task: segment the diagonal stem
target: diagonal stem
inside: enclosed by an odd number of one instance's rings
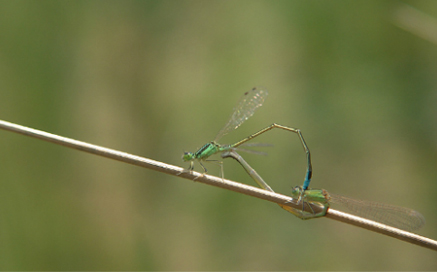
[[[0,120],[0,128],[6,130],[47,141],[53,143],[97,155],[154,170],[191,180],[197,178],[195,182],[199,182],[255,197],[279,204],[289,206],[297,209],[301,208],[291,197],[261,189],[240,183],[208,175],[204,175],[193,171],[187,171],[183,168],[127,153],[60,136],[42,131]],[[325,217],[349,224],[399,239],[404,241],[437,251],[437,241],[409,232],[401,230],[379,223],[346,213],[329,208]]]

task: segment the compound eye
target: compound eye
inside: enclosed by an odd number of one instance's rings
[[[182,158],[184,161],[189,161],[193,159],[194,154],[191,152],[184,152],[184,156],[183,154]]]

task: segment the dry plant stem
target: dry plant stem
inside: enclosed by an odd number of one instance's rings
[[[208,175],[203,175],[197,172],[188,172],[183,168],[171,165],[119,151],[79,141],[30,128],[0,120],[0,128],[57,144],[79,150],[135,165],[192,180],[197,177],[196,182],[200,182],[266,200],[279,204],[286,205],[296,208],[302,207],[293,202],[291,197],[271,192],[251,186]],[[332,209],[328,209],[326,217],[363,228],[386,235],[414,244],[437,251],[437,241],[395,228],[391,227]]]
[[[372,231],[392,237],[406,242],[414,244],[437,251],[437,241],[406,231],[383,224],[377,222],[353,215],[340,211],[329,208],[325,217],[342,222],[366,229]]]

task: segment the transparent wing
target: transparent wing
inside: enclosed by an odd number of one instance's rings
[[[218,141],[222,137],[232,131],[236,129],[245,121],[253,115],[256,109],[260,107],[263,103],[268,93],[265,89],[255,87],[251,90],[247,92],[242,96],[234,109],[232,114],[229,120],[225,126],[221,129],[213,141]]]
[[[235,148],[236,151],[246,152],[246,153],[258,155],[266,156],[269,154],[266,152],[260,151],[247,149],[241,148]]]
[[[233,148],[234,150],[239,151],[245,152],[251,154],[266,156],[268,155],[268,153],[261,151],[254,150],[243,148],[241,147],[271,147],[275,145],[268,143],[249,143],[249,142],[241,145],[237,148]]]
[[[424,217],[418,212],[411,209],[388,204],[368,201],[352,199],[344,196],[330,194],[331,198],[331,202],[341,204],[353,213],[353,214],[388,225],[405,230],[410,231],[416,230],[422,227],[425,223]]]

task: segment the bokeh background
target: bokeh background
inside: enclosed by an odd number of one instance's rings
[[[240,96],[255,85],[269,89],[269,97],[257,113],[240,128],[222,139],[222,143],[234,142],[274,122],[301,129],[312,152],[314,173],[312,186],[356,198],[390,203],[415,209],[425,216],[428,223],[417,233],[437,239],[437,50],[436,36],[437,1],[363,1],[0,1],[0,119],[184,167],[181,157],[183,151],[194,151],[213,138],[225,123]],[[0,131],[0,270],[436,270],[436,252],[328,219],[301,221],[272,203],[66,148],[6,131]],[[293,186],[302,184],[305,172],[305,156],[297,135],[277,130],[261,136],[258,141],[274,143],[274,148],[263,149],[269,156],[243,155],[276,191],[288,194]],[[255,185],[235,161],[227,160],[224,164],[226,178]],[[209,173],[219,175],[219,168],[208,164]]]

